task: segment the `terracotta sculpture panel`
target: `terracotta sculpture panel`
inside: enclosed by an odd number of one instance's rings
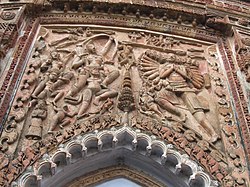
[[[30,77],[32,68],[33,81],[29,83],[29,87],[20,91],[18,95],[26,91],[31,97],[24,103],[31,108],[25,114],[26,118],[32,119],[26,138],[31,137],[35,127],[40,129],[37,135],[39,139],[48,133],[55,133],[62,128],[66,128],[74,123],[78,123],[86,118],[93,117],[101,112],[103,107],[113,104],[112,111],[120,115],[121,121],[124,117],[121,113],[126,112],[128,116],[136,118],[136,114],[149,116],[159,121],[164,125],[169,126],[176,121],[193,130],[205,140],[212,142],[221,141],[219,118],[221,114],[217,112],[219,105],[214,98],[216,87],[210,77],[214,70],[206,61],[206,57],[213,58],[208,54],[209,45],[179,40],[165,35],[137,32],[128,33],[120,31],[82,27],[64,29],[64,28],[48,26],[41,29],[42,35],[38,35],[37,43],[33,50],[33,54],[26,71]],[[41,99],[45,102],[46,108],[38,106]],[[28,121],[24,119],[21,123],[25,126]]]
[[[149,131],[160,138],[172,143],[197,160],[208,170],[218,176],[217,178],[221,183],[228,173],[223,173],[224,162],[227,158],[223,152],[225,144],[234,142],[232,135],[225,130],[225,126],[233,125],[235,120],[229,99],[229,94],[224,83],[225,77],[219,66],[220,60],[215,56],[219,52],[215,49],[217,45],[200,41],[190,41],[160,33],[135,31],[129,32],[121,29],[117,30],[99,27],[71,26],[67,29],[62,26],[48,25],[41,28],[34,46],[12,108],[9,119],[28,131],[18,131],[16,136],[25,137],[17,141],[18,137],[9,143],[10,148],[1,148],[3,152],[24,150],[26,146],[41,144],[38,140],[47,141],[47,137],[52,137],[55,141],[62,142],[78,134],[90,131],[126,125],[145,131]],[[235,161],[234,164],[240,167],[237,163],[237,156],[232,154],[230,159]],[[213,154],[223,157],[218,161]],[[44,149],[49,149],[49,145],[43,144]],[[7,130],[4,135],[9,136]],[[6,145],[3,139],[1,144]],[[21,115],[16,112],[21,110]]]

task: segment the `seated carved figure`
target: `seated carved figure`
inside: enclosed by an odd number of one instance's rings
[[[203,77],[199,72],[197,62],[192,60],[188,60],[179,57],[173,54],[162,54],[155,51],[146,51],[142,57],[140,62],[142,75],[144,78],[148,79],[149,84],[153,90],[157,94],[154,98],[154,102],[161,108],[173,115],[169,116],[164,116],[169,120],[173,119],[177,121],[181,121],[185,121],[185,114],[179,109],[182,107],[180,101],[184,102],[185,106],[193,116],[195,119],[205,130],[210,136],[210,141],[215,142],[218,138],[217,134],[210,123],[206,117],[205,112],[207,108],[203,106],[198,97],[197,94],[203,86],[204,82]],[[176,115],[180,119],[178,120],[176,119]]]
[[[53,116],[53,120],[51,121],[53,121],[48,131],[48,133],[50,133],[55,130],[55,129],[59,124],[60,128],[62,128],[70,123],[71,121],[65,117],[72,117],[77,114],[75,113],[77,112],[70,112],[69,106],[65,105],[61,108],[56,106],[54,106],[54,110],[56,114]]]

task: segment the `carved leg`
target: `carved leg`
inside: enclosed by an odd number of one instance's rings
[[[84,63],[83,59],[82,61],[80,57],[77,57],[73,60],[72,65],[72,69],[76,69],[83,65]]]
[[[59,126],[62,130],[63,128],[63,127],[69,124],[70,124],[71,121],[68,119],[67,120],[63,120],[61,124]]]
[[[46,83],[47,82],[43,81],[42,82],[41,81],[39,85],[38,83],[38,85],[35,89],[32,95],[35,99],[44,89],[46,85]]]
[[[178,108],[165,99],[157,98],[155,100],[158,105],[169,112],[178,116],[181,118],[184,118],[182,113],[178,110]]]
[[[46,89],[45,89],[41,92],[40,93],[37,97],[37,98],[41,99],[45,99],[46,98],[48,94],[47,95],[48,90]]]
[[[80,92],[85,86],[87,82],[88,76],[89,75],[81,75],[83,76],[79,76],[79,81],[75,84],[73,85],[71,89],[68,93],[66,97],[73,96]]]
[[[119,93],[113,90],[112,90],[110,91],[105,92],[100,95],[95,97],[95,99],[93,103],[96,105],[98,105],[100,101],[101,101],[105,100],[109,98],[113,98],[117,96],[118,94]]]
[[[64,93],[63,90],[62,92],[58,92],[52,102],[55,107],[56,105],[57,100],[58,101],[63,97]]]
[[[57,119],[56,121],[53,122],[50,127],[48,131],[48,133],[52,133],[53,131],[56,127],[58,123]]]
[[[102,86],[105,88],[119,77],[120,74],[118,70],[115,70],[111,72],[103,81],[101,85]]]
[[[64,82],[66,81],[58,80],[53,84],[52,85],[50,89],[52,91],[56,90],[56,89],[66,83]]]
[[[73,96],[77,93],[77,89],[78,90],[76,85],[74,85],[71,87],[71,91],[70,89],[69,91],[66,95],[65,98],[68,98]]]
[[[81,105],[79,110],[78,115],[79,116],[83,115],[87,110],[90,104],[92,97],[92,91],[90,89],[86,89],[83,94],[83,100],[82,105]]]
[[[53,116],[52,121],[52,123],[48,131],[48,133],[51,133],[53,130],[54,132],[54,130],[61,121],[63,120],[64,116],[62,115],[65,115],[60,112],[57,113],[57,114]]]
[[[214,129],[209,122],[206,117],[204,112],[202,111],[197,111],[197,112],[193,114],[193,115],[197,121],[211,136],[211,137],[210,141],[213,142],[214,142],[219,138],[217,133],[216,133]]]
[[[160,111],[157,105],[158,104],[152,103],[148,104],[148,106],[149,110],[153,111],[153,112],[162,118],[163,116],[162,112]]]

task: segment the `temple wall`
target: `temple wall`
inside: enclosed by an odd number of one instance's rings
[[[89,180],[91,185],[117,176],[107,177],[107,173],[117,170],[136,182],[142,180],[144,185],[169,186],[249,186],[250,132],[250,3],[246,1],[197,0],[153,1],[124,0],[120,1],[110,0],[83,1],[49,0],[12,1],[2,0],[0,4],[0,126],[1,130],[0,143],[0,186],[45,186],[60,179],[60,177],[69,175],[76,165],[85,165],[91,168],[81,171],[82,181]],[[150,175],[150,165],[161,164],[168,174],[165,178],[156,169],[152,169],[152,179],[148,180],[146,175]],[[94,165],[93,168],[79,158],[93,161],[106,158],[110,165]],[[111,162],[108,158],[109,152],[116,160],[115,153],[124,159],[124,168],[116,169],[120,162]],[[171,175],[178,183],[170,184],[166,177]],[[148,162],[147,167],[142,167],[135,161],[138,156],[138,163]],[[94,180],[95,176],[102,176],[103,180]],[[152,164],[146,157],[154,158]],[[65,172],[59,170],[63,165]],[[67,184],[62,181],[58,186]],[[138,170],[145,171],[138,175]],[[73,149],[71,145],[78,147]]]

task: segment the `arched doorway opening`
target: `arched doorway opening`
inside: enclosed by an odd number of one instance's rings
[[[99,187],[116,187],[118,185],[121,187],[140,187],[139,185],[127,179],[123,178],[116,178],[118,179],[109,180],[111,181],[104,182],[96,186]]]
[[[163,141],[157,140],[154,136],[150,136],[125,126],[119,129],[106,130],[96,133],[90,133],[86,134],[59,146],[57,151],[44,156],[42,160],[33,167],[30,172],[25,173],[18,181],[19,185],[24,187],[37,186],[45,187],[52,186],[62,187],[67,186],[73,187],[77,186],[93,186],[117,178],[125,178],[134,182],[142,186],[146,186],[189,187],[207,187],[213,184],[209,176],[203,172],[201,168],[193,161],[189,159],[187,155],[179,153],[171,144],[166,145]]]

